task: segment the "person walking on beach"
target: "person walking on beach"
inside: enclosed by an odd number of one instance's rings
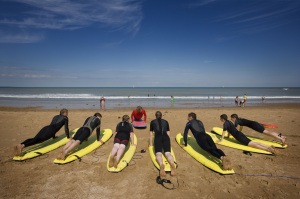
[[[197,144],[204,150],[221,160],[222,160],[223,166],[223,170],[231,170],[231,163],[229,158],[225,154],[222,150],[218,149],[215,144],[211,137],[207,134],[206,133],[203,123],[199,120],[197,120],[197,117],[195,113],[192,112],[188,114],[188,121],[185,128],[183,137],[184,139],[184,145],[187,146],[188,138],[187,140],[188,131],[191,130],[195,139],[196,139]]]
[[[242,106],[244,107],[246,104],[247,98],[246,94],[244,94],[243,99]]]
[[[230,133],[237,141],[246,146],[248,146],[271,152],[272,154],[276,155],[276,151],[273,146],[267,146],[267,145],[252,141],[248,138],[241,132],[237,130],[235,126],[232,122],[228,120],[228,116],[226,114],[222,114],[220,117],[221,122],[223,122],[223,131],[221,139],[217,142],[222,142],[226,133],[227,130],[229,138]]]
[[[141,121],[143,120],[142,118],[144,117],[144,122],[146,122],[147,117],[146,112],[141,106],[137,106],[137,108],[136,109],[132,111],[131,118],[131,122],[136,121]]]
[[[105,98],[102,96],[100,99],[100,106],[101,110],[104,110],[105,108]]]
[[[131,142],[131,145],[136,146],[136,144],[134,144],[134,137],[133,128],[131,124],[129,122],[130,117],[128,115],[124,115],[122,118],[122,122],[118,123],[116,127],[115,135],[114,140],[114,144],[111,153],[109,161],[109,167],[113,167],[113,165],[116,169],[121,158],[125,151],[126,146],[127,146],[130,138]]]
[[[235,101],[235,106],[238,106],[239,104],[239,98],[240,97],[236,96]]]
[[[102,115],[100,113],[96,113],[92,116],[87,118],[84,123],[83,126],[78,129],[74,136],[65,146],[57,159],[62,160],[64,160],[67,154],[81,144],[81,143],[89,138],[95,128],[96,128],[97,140],[101,143],[103,144],[104,143],[101,139],[100,141],[100,127]]]
[[[162,157],[162,153],[164,153],[171,167],[171,174],[172,176],[176,175],[176,168],[174,160],[174,158],[171,153],[170,132],[169,124],[167,120],[162,119],[162,113],[158,110],[155,114],[156,119],[152,120],[150,124],[150,133],[149,146],[153,146],[153,132],[154,134],[154,148],[156,156],[157,161],[160,166],[160,176],[165,176],[166,174],[164,168],[163,160]]]
[[[281,142],[283,146],[286,144],[286,136],[284,136],[280,133],[273,132],[266,130],[263,124],[258,123],[258,122],[242,118],[238,117],[238,115],[236,114],[232,114],[231,117],[231,121],[234,123],[235,127],[240,126],[239,131],[242,131],[243,127],[244,126],[245,126],[252,129],[256,131],[272,137]]]
[[[42,128],[34,138],[30,138],[17,145],[14,147],[15,155],[20,156],[22,155],[22,150],[26,147],[31,146],[35,144],[43,142],[51,138],[55,139],[56,137],[56,133],[63,127],[61,126],[65,126],[65,133],[68,139],[69,137],[68,118],[68,110],[66,109],[61,109],[59,115],[54,116],[50,124]]]

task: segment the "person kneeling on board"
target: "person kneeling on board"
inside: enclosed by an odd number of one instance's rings
[[[66,109],[61,109],[60,114],[53,117],[51,124],[42,128],[34,138],[30,138],[17,145],[14,147],[15,155],[20,156],[22,155],[22,150],[26,147],[31,146],[35,144],[43,142],[51,138],[55,139],[56,138],[55,134],[63,127],[61,126],[65,126],[65,133],[68,139],[69,137],[68,118],[68,110]]]
[[[171,167],[171,174],[172,176],[176,175],[176,168],[174,160],[174,158],[171,153],[170,133],[169,124],[167,120],[162,119],[162,113],[158,110],[155,114],[156,119],[152,120],[150,124],[150,136],[149,145],[152,146],[153,142],[153,132],[154,134],[154,147],[157,161],[160,166],[160,176],[165,176],[166,174],[164,168],[163,160],[162,155],[162,151],[164,152],[165,156],[169,163]]]
[[[239,118],[237,114],[232,114],[231,117],[231,121],[234,123],[235,127],[240,126],[239,131],[242,131],[243,126],[245,126],[252,129],[256,131],[272,137],[278,140],[282,143],[282,145],[283,147],[286,143],[286,136],[284,136],[280,133],[278,133],[266,130],[263,124],[258,123],[258,122],[242,118]]]
[[[195,113],[192,112],[188,114],[188,121],[185,128],[183,138],[184,136],[184,142],[186,147],[187,145],[187,138],[188,132],[190,129],[192,133],[195,138],[197,143],[201,148],[209,153],[215,157],[216,157],[221,160],[222,160],[223,166],[223,170],[231,170],[231,163],[229,158],[225,154],[223,151],[217,148],[213,140],[206,132],[203,124],[202,121],[198,120],[197,121],[197,117]]]
[[[222,114],[220,117],[221,122],[223,122],[223,131],[221,139],[218,141],[221,142],[223,140],[227,130],[229,138],[230,133],[237,141],[246,146],[251,146],[249,147],[257,148],[263,150],[268,151],[273,154],[276,155],[276,150],[271,146],[267,146],[267,145],[252,141],[241,132],[237,130],[235,126],[232,122],[228,120],[228,116],[226,114]]]
[[[146,112],[141,106],[137,106],[137,108],[136,109],[132,111],[131,118],[131,122],[136,121],[142,121],[143,116],[144,118],[144,122],[146,122],[147,117]]]
[[[67,154],[78,146],[84,141],[88,139],[96,127],[97,140],[101,143],[103,144],[105,143],[101,140],[100,139],[100,127],[102,115],[99,113],[95,113],[94,116],[88,117],[85,121],[83,126],[78,129],[75,135],[65,146],[57,159],[64,160]]]
[[[113,165],[116,169],[121,158],[125,151],[126,146],[128,145],[129,139],[131,140],[131,144],[134,146],[136,146],[136,144],[134,144],[134,137],[133,128],[131,124],[129,122],[130,117],[128,115],[124,115],[122,118],[122,122],[118,123],[118,124],[116,127],[115,135],[114,140],[114,145],[112,150],[111,153],[109,161],[109,167],[113,167]]]

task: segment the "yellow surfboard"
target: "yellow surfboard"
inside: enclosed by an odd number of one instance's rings
[[[176,135],[176,141],[185,151],[199,162],[210,169],[221,174],[231,174],[235,173],[233,169],[231,170],[223,170],[222,167],[222,161],[219,159],[213,156],[209,153],[204,150],[199,146],[194,138],[188,135],[188,142],[187,146],[184,146],[183,143],[184,143],[183,139],[183,135],[180,133]]]
[[[155,151],[154,146],[149,146],[148,148],[150,156],[151,159],[153,163],[157,169],[160,169],[160,166],[156,160]],[[163,153],[162,157],[163,159],[163,163],[165,167],[165,171],[171,171],[171,166],[168,161],[164,155]],[[171,146],[171,153],[174,159],[175,165],[176,169],[177,168],[176,159],[174,152]]]
[[[37,145],[34,147],[27,150],[22,153],[22,156],[15,156],[14,155],[13,160],[17,161],[21,161],[39,156],[49,152],[58,148],[66,144],[69,140],[66,136],[67,135],[63,134],[54,139],[51,139],[42,143]],[[77,128],[69,132],[70,136],[71,136],[79,129]]]
[[[111,172],[119,172],[123,170],[128,165],[132,158],[135,153],[136,149],[136,146],[133,146],[129,140],[129,143],[126,148],[124,153],[119,162],[117,168],[113,167],[109,167],[109,163],[110,157],[112,155],[109,155],[107,162],[107,170]],[[134,142],[137,146],[137,144],[138,143],[136,135],[134,133]]]
[[[249,139],[255,142],[261,143],[269,146],[273,146],[277,148],[285,148],[288,146],[286,145],[282,146],[282,144],[276,141],[269,140],[265,140],[257,137],[251,136],[246,135]],[[218,127],[214,127],[213,126],[212,131],[219,135],[222,135],[223,129]],[[235,140],[231,134],[230,137],[231,138]],[[225,137],[226,136],[228,135],[226,131]]]
[[[88,154],[96,149],[102,145],[98,140],[97,142],[96,134],[88,139],[88,141],[84,141],[80,146],[69,154],[67,156],[65,159],[66,160],[60,160],[56,159],[55,158],[54,163],[59,164],[65,164],[81,158],[82,157]],[[105,129],[101,131],[100,136],[101,140],[105,142],[110,139],[110,138],[112,135],[112,130],[110,129]]]

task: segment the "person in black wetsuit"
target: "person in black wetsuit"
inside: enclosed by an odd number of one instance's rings
[[[280,133],[278,133],[266,130],[263,124],[258,123],[258,122],[242,118],[238,117],[238,115],[236,114],[232,114],[231,117],[232,122],[235,124],[235,127],[240,126],[239,131],[242,131],[243,127],[244,126],[245,126],[254,130],[258,132],[263,133],[266,135],[270,136],[280,141],[284,147],[286,140],[286,136],[284,136]]]
[[[130,138],[131,142],[131,145],[136,146],[136,144],[134,144],[134,138],[133,127],[131,123],[129,123],[129,121],[130,117],[128,115],[124,115],[122,118],[122,122],[118,123],[118,124],[116,127],[115,135],[114,140],[114,144],[113,148],[111,152],[109,163],[109,167],[110,167],[114,166],[116,169],[121,157],[125,151],[126,146],[127,146]]]
[[[206,133],[203,123],[199,120],[197,120],[196,114],[192,112],[188,114],[188,121],[185,128],[183,138],[184,136],[184,145],[187,146],[187,136],[190,129],[192,133],[196,140],[198,145],[203,149],[215,157],[222,160],[223,166],[223,170],[232,170],[231,166],[230,159],[225,155],[223,151],[217,148],[212,138],[207,134]]]
[[[218,141],[220,142],[223,140],[227,130],[228,134],[228,138],[230,134],[238,141],[244,145],[256,148],[263,150],[268,151],[275,155],[276,153],[276,152],[273,146],[267,146],[267,145],[252,141],[248,138],[241,132],[237,130],[235,126],[232,122],[228,120],[228,116],[226,114],[222,114],[220,117],[221,122],[223,122],[223,131],[221,139]]]
[[[94,116],[88,117],[85,121],[82,127],[79,128],[72,139],[66,144],[62,151],[57,159],[64,160],[66,155],[71,151],[74,149],[84,141],[88,139],[96,127],[97,140],[103,144],[104,143],[101,139],[100,141],[100,127],[102,115],[99,113],[95,113]]]
[[[69,138],[68,118],[68,110],[66,109],[62,109],[60,112],[60,114],[53,117],[51,124],[46,126],[42,128],[34,138],[30,138],[17,145],[14,147],[15,153],[15,155],[20,156],[21,156],[22,152],[22,150],[26,147],[31,146],[35,144],[43,142],[51,138],[56,138],[56,133],[60,130],[62,126],[65,126],[65,133],[68,138]]]
[[[164,168],[163,160],[162,157],[162,153],[164,153],[168,161],[171,166],[171,174],[172,176],[176,175],[176,169],[175,165],[174,158],[171,153],[170,132],[169,124],[167,120],[162,119],[162,114],[159,110],[155,113],[156,119],[152,120],[150,124],[150,133],[149,146],[153,146],[153,132],[154,134],[154,147],[157,161],[160,166],[160,173],[161,177],[166,175]]]

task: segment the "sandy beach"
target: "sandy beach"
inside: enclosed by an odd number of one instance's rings
[[[112,137],[105,145],[83,158],[81,162],[77,161],[64,165],[54,165],[53,161],[61,150],[60,148],[40,157],[21,162],[12,161],[13,153],[13,146],[35,135],[44,126],[49,124],[53,116],[59,113],[59,110],[49,110],[34,108],[22,108],[4,107],[0,108],[0,136],[1,140],[0,149],[0,171],[1,175],[0,186],[0,198],[146,198],[286,198],[300,198],[300,150],[299,146],[300,140],[299,130],[300,126],[300,104],[274,104],[257,107],[222,107],[218,108],[178,109],[167,108],[159,109],[163,114],[163,118],[169,121],[171,132],[171,143],[179,165],[176,177],[166,176],[175,186],[175,190],[168,190],[155,182],[159,172],[152,163],[148,152],[149,122],[154,118],[154,114],[157,109],[146,109],[148,117],[148,129],[135,130],[138,140],[137,152],[129,166],[119,173],[111,173],[106,170],[107,159],[113,145]],[[267,123],[274,123],[280,127],[274,130],[281,132],[288,137],[286,149],[278,149],[279,154],[275,156],[258,154],[253,153],[252,156],[244,155],[242,151],[218,145],[231,159],[236,175],[221,175],[210,170],[198,162],[185,152],[175,141],[175,134],[183,132],[187,119],[187,114],[192,111],[196,113],[199,119],[203,121],[207,132],[213,127],[222,125],[218,117],[225,112],[228,116],[235,112],[241,117]],[[124,114],[131,114],[132,109],[125,108],[101,111],[97,110],[69,110],[69,126],[70,130],[81,126],[86,118],[99,111],[103,115],[101,128],[109,128],[115,130],[116,125]],[[265,137],[261,134],[244,127],[243,132],[250,135]],[[56,135],[60,135],[64,133],[63,127]],[[146,153],[139,153],[143,149],[147,149]]]

